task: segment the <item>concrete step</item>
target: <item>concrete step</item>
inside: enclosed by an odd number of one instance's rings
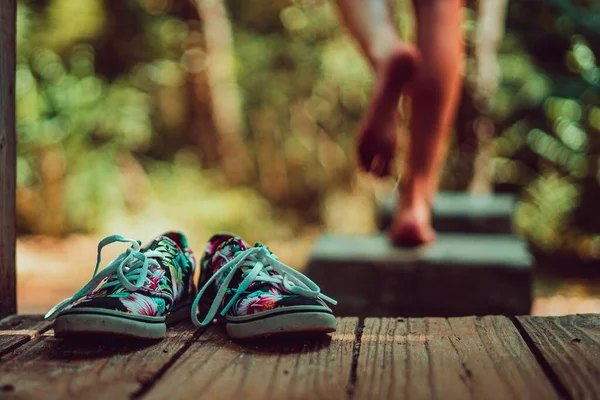
[[[305,273],[321,287],[322,292],[340,301],[335,311],[338,316],[356,315],[365,317],[402,316],[406,317],[487,315],[492,314],[516,315],[529,314],[532,302],[532,259],[523,240],[512,235],[439,234],[437,242],[427,248],[416,250],[407,250],[391,247],[383,234],[372,236],[353,236],[326,234],[318,239]]]
[[[437,232],[445,232],[512,233],[512,217],[516,202],[515,196],[508,194],[474,195],[462,192],[440,192],[433,203],[433,225]],[[391,223],[393,215],[398,203],[398,193],[394,192],[385,198],[378,206],[377,224],[381,230],[387,229]]]

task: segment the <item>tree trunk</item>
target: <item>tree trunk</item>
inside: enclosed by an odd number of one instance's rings
[[[475,133],[477,140],[478,151],[474,161],[474,174],[469,190],[473,193],[490,193],[492,188],[490,159],[493,151],[492,142],[495,132],[494,122],[489,113],[492,100],[496,93],[499,79],[499,68],[497,56],[498,49],[504,36],[504,28],[508,4],[508,0],[479,0],[478,9],[475,56],[476,66],[476,74],[474,84],[474,100],[477,107],[482,113],[474,122]]]
[[[199,14],[202,20],[205,40],[207,50],[206,69],[211,99],[213,118],[219,138],[218,150],[222,167],[226,177],[230,183],[236,184],[248,182],[252,175],[252,162],[243,141],[243,129],[241,100],[235,74],[235,60],[231,26],[223,0],[194,0]]]
[[[16,277],[15,260],[16,182],[16,148],[15,125],[15,81],[16,11],[16,0],[1,0],[0,5],[0,317],[16,313]]]

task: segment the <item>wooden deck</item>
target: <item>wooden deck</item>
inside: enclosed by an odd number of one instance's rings
[[[566,317],[519,317],[512,319],[499,316],[451,318],[372,318],[361,321],[357,318],[339,318],[337,332],[328,336],[275,338],[263,341],[235,342],[228,339],[221,327],[197,329],[186,323],[171,328],[166,339],[158,342],[64,341],[53,338],[52,325],[35,316],[12,316],[0,321],[0,399],[131,399],[365,399],[428,398],[457,399],[470,398],[493,399],[521,398],[526,399],[600,399],[600,315],[578,315]]]

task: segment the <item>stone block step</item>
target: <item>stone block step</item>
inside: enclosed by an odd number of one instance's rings
[[[512,217],[516,203],[515,196],[508,194],[473,195],[468,193],[458,192],[440,192],[433,203],[433,225],[437,232],[446,232],[511,233],[512,229]],[[385,230],[390,226],[398,201],[398,193],[394,192],[386,197],[378,206],[377,217],[377,224],[381,230]]]
[[[335,307],[336,314],[342,316],[356,315],[366,317],[400,316],[411,317],[438,316],[442,317],[493,314],[516,315],[529,313],[532,302],[532,259],[523,240],[513,235],[453,234],[439,234],[436,244],[417,250],[398,249],[390,245],[383,234],[371,236],[354,236],[331,234],[322,235],[315,245],[305,272],[321,287],[322,292],[338,300],[340,304]]]

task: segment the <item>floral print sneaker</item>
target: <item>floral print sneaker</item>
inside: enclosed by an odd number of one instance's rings
[[[72,297],[60,302],[46,314],[45,319],[56,319],[54,329],[56,338],[83,334],[110,334],[150,339],[159,339],[165,336],[167,325],[189,318],[190,307],[195,291],[193,276],[195,268],[195,259],[184,235],[176,232],[170,232],[156,238],[145,247],[141,247],[140,242],[117,235],[107,237],[99,242],[96,267],[91,281]],[[117,257],[98,273],[103,247],[115,242],[131,243],[131,247]]]
[[[319,287],[304,275],[279,261],[269,249],[258,243],[252,247],[238,237],[226,234],[219,234],[212,237],[206,247],[201,263],[201,271],[199,283],[200,290],[192,306],[192,320],[198,326],[204,326],[210,323],[218,313],[226,322],[226,328],[229,335],[234,338],[252,338],[282,333],[303,332],[335,332],[336,322],[331,310],[324,302],[328,302],[335,305],[336,301],[320,293]],[[202,321],[198,317],[197,312],[199,303],[201,315]]]

